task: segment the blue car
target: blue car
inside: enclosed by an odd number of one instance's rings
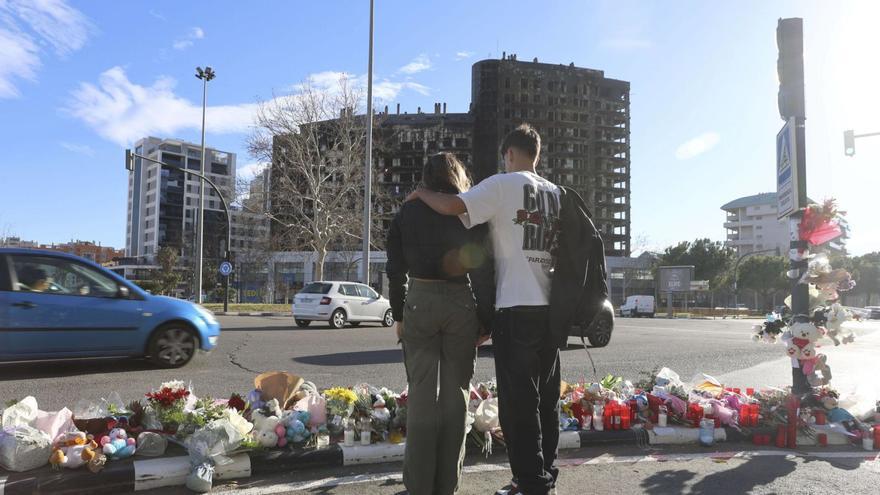
[[[211,312],[196,304],[173,298],[153,295],[105,268],[79,257],[59,252],[29,249],[0,248],[0,361],[123,356],[146,356],[159,367],[178,368],[189,362],[199,349],[209,351],[217,345],[221,327]]]

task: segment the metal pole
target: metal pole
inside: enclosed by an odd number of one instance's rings
[[[197,227],[196,268],[196,298],[198,305],[203,303],[202,291],[203,265],[204,214],[204,180],[200,178],[199,183],[198,218]],[[201,150],[200,173],[203,177],[205,173],[205,160],[206,156],[205,137],[206,109],[206,95],[208,78],[202,78],[203,84],[203,105],[201,135]]]
[[[792,280],[792,313],[794,322],[810,321],[809,292],[809,285],[799,283],[800,276],[807,268],[807,260],[797,260],[790,252],[790,268],[797,271],[798,277]],[[796,159],[796,164],[798,176],[798,205],[802,208],[807,205],[806,184],[805,149],[805,117],[795,117]],[[789,217],[789,223],[791,244],[790,249],[804,249],[805,255],[808,248],[807,242],[799,240],[799,226],[802,216],[802,211],[797,211]],[[801,368],[792,368],[793,384],[792,391],[796,394],[803,394],[809,392],[811,388]]]
[[[372,85],[373,71],[373,44],[374,0],[370,0],[369,35],[368,73],[367,90],[367,128],[364,196],[364,213],[362,269],[363,277],[362,283],[370,285],[370,248],[371,226],[371,191],[372,169],[372,142],[373,120]]]

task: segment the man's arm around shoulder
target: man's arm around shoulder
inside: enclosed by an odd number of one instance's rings
[[[410,201],[416,199],[420,199],[434,211],[443,215],[452,216],[457,216],[467,212],[465,204],[457,195],[437,192],[422,188],[420,188],[408,195],[405,201]]]

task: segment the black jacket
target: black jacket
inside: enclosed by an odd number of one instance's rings
[[[495,290],[494,261],[492,257],[487,225],[480,225],[470,229],[465,228],[458,217],[442,215],[433,211],[420,200],[405,202],[391,223],[387,238],[387,257],[386,270],[389,280],[389,296],[395,321],[403,321],[403,308],[406,297],[408,277],[465,282],[470,281],[476,300],[477,314],[484,331],[489,332],[494,311]]]
[[[558,347],[564,348],[572,326],[587,327],[598,314],[608,295],[603,241],[599,232],[591,220],[592,215],[582,199],[574,189],[561,187],[562,192],[557,241],[553,254],[554,260],[550,299],[550,326],[551,334]]]

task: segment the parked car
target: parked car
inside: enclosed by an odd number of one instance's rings
[[[880,319],[880,306],[868,306],[864,308],[866,309],[868,313],[867,315],[867,319]]]
[[[327,321],[333,329],[341,328],[347,323],[354,327],[358,326],[363,322],[379,322],[386,327],[390,327],[394,322],[389,300],[379,294],[367,285],[351,282],[329,281],[317,281],[306,285],[295,297],[292,310],[297,326],[301,328],[307,327],[312,321]]]
[[[221,327],[212,313],[204,308],[183,300],[150,294],[118,275],[90,261],[73,255],[51,251],[30,249],[0,248],[0,361],[121,356],[147,357],[159,367],[176,368],[187,364],[199,349],[209,351],[217,345]]]
[[[591,324],[585,327],[578,325],[572,327],[569,333],[569,336],[585,337],[593,347],[604,347],[609,344],[614,327],[614,309],[612,304],[606,300],[602,308]]]
[[[621,317],[636,317],[645,316],[653,318],[655,314],[655,300],[654,296],[648,295],[635,295],[627,297],[623,305],[621,305],[619,309]]]

